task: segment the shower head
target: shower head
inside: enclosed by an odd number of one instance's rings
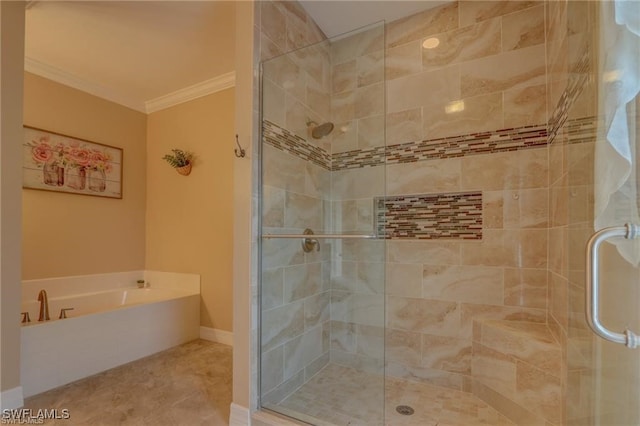
[[[311,136],[315,139],[320,139],[330,134],[334,128],[334,124],[330,122],[327,122],[319,125],[313,121],[309,121],[307,124],[311,131]]]

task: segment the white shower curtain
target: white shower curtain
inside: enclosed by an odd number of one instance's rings
[[[600,2],[600,34],[598,82],[599,90],[598,116],[604,119],[604,124],[599,130],[595,150],[595,206],[594,217],[596,230],[611,226],[619,226],[628,222],[640,224],[640,215],[638,209],[636,169],[637,165],[636,150],[636,114],[635,99],[640,91],[640,0],[616,0],[612,2]],[[640,241],[611,240],[616,246],[622,257],[635,266],[640,263]]]

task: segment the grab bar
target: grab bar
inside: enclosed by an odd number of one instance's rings
[[[627,239],[633,239],[638,237],[640,232],[640,226],[632,224],[626,224],[625,226],[605,228],[594,233],[587,244],[586,257],[586,286],[585,299],[586,305],[585,314],[587,322],[589,326],[595,334],[606,340],[616,343],[623,344],[629,348],[635,348],[640,346],[640,337],[628,329],[623,333],[619,333],[609,330],[600,322],[599,315],[599,248],[602,243],[608,239],[614,237],[623,237]]]

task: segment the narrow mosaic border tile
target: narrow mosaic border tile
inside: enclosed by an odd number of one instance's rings
[[[453,239],[476,240],[482,239],[482,192],[470,192],[468,193],[451,193],[408,195],[374,198],[374,207],[376,223],[375,228],[378,236],[388,239],[408,238],[419,239]]]
[[[331,155],[322,148],[309,143],[303,138],[267,120],[263,120],[263,138],[266,143],[282,151],[287,152],[300,158],[306,161],[310,161],[315,164],[330,171],[332,162]]]
[[[590,68],[590,57],[588,49],[585,48],[575,66],[569,74],[569,78],[567,86],[562,94],[552,115],[549,121],[549,144],[553,143],[559,132],[568,120],[569,111],[584,89],[589,79]]]
[[[393,145],[365,150],[355,150],[332,155],[331,171],[355,168],[377,166],[385,163],[385,156],[387,164],[406,163],[429,160],[461,157],[542,147],[546,145],[548,140],[547,125],[532,125],[515,128],[510,128],[484,132]]]

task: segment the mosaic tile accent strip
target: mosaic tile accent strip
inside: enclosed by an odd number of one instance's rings
[[[419,161],[450,158],[518,150],[542,147],[546,145],[548,140],[547,125],[534,125],[449,137],[393,145],[366,150],[356,150],[332,155],[331,171],[381,165],[386,160],[386,164],[415,162]]]
[[[560,98],[552,116],[549,120],[549,144],[553,143],[558,133],[568,119],[568,115],[571,108],[582,92],[588,81],[590,70],[590,57],[588,49],[585,48],[574,68],[569,74],[569,80],[567,86]]]
[[[472,192],[468,193],[449,193],[395,196],[391,197],[374,197],[374,205],[377,236],[389,239],[407,238],[420,239],[453,239],[476,240],[482,239],[482,192]]]
[[[282,151],[287,152],[300,158],[306,161],[310,161],[315,164],[329,170],[331,169],[331,156],[323,148],[310,144],[303,138],[294,134],[287,130],[267,120],[263,120],[263,138],[266,143]]]
[[[598,133],[598,129],[601,129],[604,124],[603,120],[596,117],[583,117],[585,118],[574,119],[566,121],[564,128],[567,136],[567,143],[571,144],[575,144],[591,142],[595,142]]]

